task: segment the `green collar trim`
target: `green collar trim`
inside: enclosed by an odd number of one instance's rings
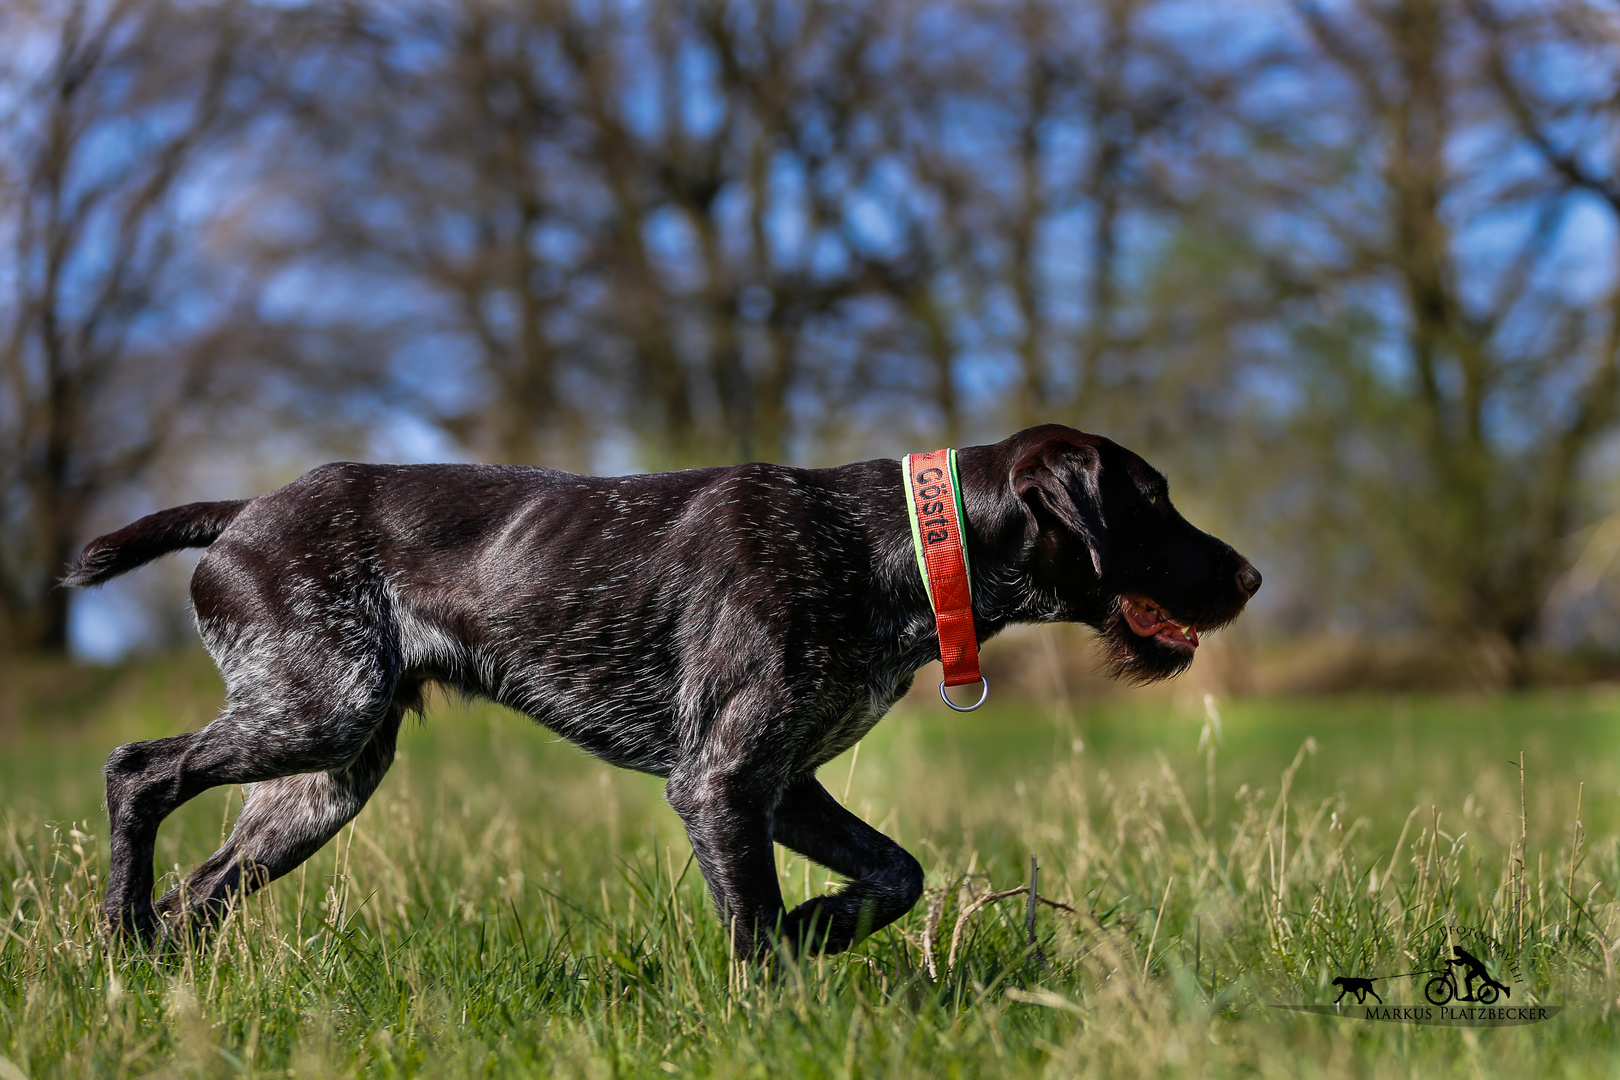
[[[912,497],[909,460],[912,455],[906,455],[901,461],[903,494],[905,499],[916,561],[931,607],[934,607],[932,588],[923,551],[923,545],[915,501]],[[962,500],[958,469],[957,451],[951,447],[948,451],[948,463],[951,487],[956,507],[958,525],[962,541],[963,567],[968,570],[968,590],[971,599],[971,568],[968,557],[966,538],[966,516]]]

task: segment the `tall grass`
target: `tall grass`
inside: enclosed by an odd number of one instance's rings
[[[845,955],[787,965],[773,977],[734,962],[658,782],[601,767],[507,713],[442,707],[403,738],[401,760],[365,813],[307,866],[235,911],[210,945],[151,957],[106,944],[96,929],[106,830],[97,812],[96,765],[114,740],[179,728],[139,694],[118,698],[86,729],[11,736],[0,768],[0,1079],[95,1076],[1274,1076],[1613,1075],[1620,1060],[1614,964],[1620,941],[1616,699],[1591,695],[1462,700],[1227,703],[1221,731],[1198,702],[1107,702],[1073,716],[1024,707],[964,719],[910,704],[822,776],[831,791],[919,855],[929,873],[930,895],[905,919]],[[1518,1004],[1557,1003],[1567,1011],[1543,1025],[1487,1031],[1416,1027],[1276,1011],[1271,1003],[1331,1002],[1335,974],[1391,975],[1440,967],[1455,942],[1485,957]],[[158,857],[169,878],[216,846],[239,797],[226,791],[184,809],[164,828]],[[783,852],[778,866],[789,903],[828,887],[827,873]],[[1027,893],[982,902],[1027,883],[1031,856],[1041,864],[1034,943],[1027,936]],[[1418,1000],[1420,979],[1379,982],[1391,1003]],[[1527,752],[1521,815],[1518,752]]]

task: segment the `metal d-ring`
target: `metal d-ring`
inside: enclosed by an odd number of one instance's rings
[[[985,677],[981,675],[981,684],[982,688],[980,698],[974,704],[965,706],[955,704],[946,694],[946,685],[943,679],[939,686],[940,695],[945,704],[954,711],[961,712],[970,712],[976,710],[984,704],[988,696],[988,683]]]

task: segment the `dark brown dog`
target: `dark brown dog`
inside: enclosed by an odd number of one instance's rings
[[[152,515],[88,545],[67,583],[94,585],[179,547],[209,546],[191,581],[198,628],[226,681],[228,707],[202,731],[118,747],[106,764],[112,857],[105,911],[114,926],[148,938],[161,927],[151,899],[155,831],[173,809],[216,784],[253,784],[229,841],[156,905],[166,916],[215,915],[234,897],[290,872],[359,812],[391,764],[399,722],[430,679],[513,707],[609,762],[668,778],[666,797],[685,823],[699,864],[740,955],[765,955],[774,941],[834,951],[905,914],[922,892],[923,872],[910,854],[844,809],[815,779],[817,768],[861,739],[938,653],[937,633],[912,550],[900,464],[881,459],[812,471],[762,464],[606,479],[517,466],[328,464],[257,500],[187,505]],[[1189,525],[1171,505],[1164,478],[1139,457],[1106,439],[1050,424],[959,453],[979,640],[1014,622],[1081,621],[1101,631],[1116,675],[1140,682],[1176,674],[1190,664],[1200,633],[1233,620],[1260,585],[1260,574],[1229,546]],[[774,866],[773,840],[853,880],[841,891],[784,911]]]

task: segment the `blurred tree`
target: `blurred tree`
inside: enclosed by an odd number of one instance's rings
[[[1512,152],[1544,146],[1490,67],[1488,15],[1445,0],[1295,9],[1299,19],[1257,33],[1228,11],[1175,18],[1151,0],[1110,0],[1078,10],[1048,3],[869,4],[849,0],[588,7],[462,2],[350,7],[336,63],[367,57],[361,78],[314,80],[325,134],[308,173],[322,211],[315,244],[345,266],[377,259],[428,304],[402,304],[397,336],[468,355],[485,391],[427,411],[474,452],[515,460],[560,460],[587,435],[629,431],[647,464],[781,456],[853,441],[874,416],[932,428],[954,443],[972,428],[1061,417],[1107,430],[1179,465],[1224,496],[1210,504],[1264,508],[1289,528],[1301,579],[1342,578],[1339,610],[1408,615],[1495,646],[1516,671],[1580,508],[1577,475],[1613,411],[1609,364],[1592,360],[1590,304],[1546,277],[1568,248],[1569,181],[1550,159],[1514,170],[1468,148],[1484,140]]]
[[[1267,608],[1295,626],[1426,626],[1492,654],[1506,678],[1520,678],[1574,533],[1594,514],[1591,474],[1620,408],[1620,183],[1616,171],[1616,19],[1597,0],[1362,0],[1322,7],[1296,0],[1258,21],[1246,4],[1041,0],[691,0],[654,4],[511,0],[352,0],[313,5],[28,2],[0,10],[0,235],[16,254],[1,265],[0,574],[7,642],[59,644],[66,610],[49,583],[108,494],[139,484],[175,440],[253,385],[252,412],[288,404],[284,420],[342,454],[332,425],[426,420],[472,456],[515,462],[662,467],[754,458],[809,461],[996,434],[1053,418],[1109,433],[1166,465],[1194,513],[1268,562]]]
[[[1588,513],[1581,474],[1615,424],[1620,378],[1617,317],[1613,17],[1579,0],[1507,17],[1481,1],[1399,0],[1324,8],[1302,0],[1292,79],[1251,100],[1242,155],[1231,166],[1239,194],[1205,218],[1254,255],[1275,305],[1243,323],[1259,348],[1229,364],[1228,380],[1264,388],[1258,406],[1287,412],[1270,452],[1288,456],[1306,514],[1288,525],[1302,541],[1354,552],[1357,566],[1321,562],[1322,600],[1334,598],[1333,579],[1356,591],[1350,610],[1382,604],[1484,651],[1505,680],[1519,681],[1550,590],[1569,562],[1568,536]],[[1606,286],[1571,280],[1580,262],[1605,266]],[[1232,286],[1252,289],[1253,278],[1238,274]]]
[[[198,251],[199,216],[187,196],[197,192],[199,158],[240,113],[227,91],[241,36],[232,5],[173,5],[157,0],[109,3],[37,3],[20,0],[0,8],[0,239],[8,253],[0,263],[0,648],[61,650],[67,638],[67,595],[54,582],[75,554],[97,500],[139,480],[184,428],[188,410],[209,395],[232,328],[226,288],[201,280],[210,273]]]
[[[1134,297],[1128,279],[1149,248],[1128,242],[1126,230],[1160,228],[1176,217],[1176,184],[1198,186],[1203,177],[1164,166],[1192,164],[1230,87],[1266,59],[1237,49],[1222,56],[1199,55],[1200,41],[1161,18],[1163,5],[1146,0],[1110,0],[1086,6],[1026,0],[1016,4],[921,6],[913,10],[897,90],[906,107],[888,113],[893,144],[902,148],[917,192],[914,204],[932,211],[915,225],[947,272],[925,283],[937,293],[912,307],[929,331],[923,347],[938,366],[950,364],[953,339],[965,338],[1004,362],[1011,386],[1002,408],[1007,421],[1019,425],[1102,413],[1098,399],[1140,362],[1127,309]]]
[[[1015,422],[1068,415],[1097,388],[1131,382],[1128,320],[1119,318],[1123,280],[1140,257],[1121,237],[1178,212],[1165,188],[1186,199],[1211,105],[1225,99],[1253,58],[1212,57],[1146,0],[1115,0],[1081,12],[1042,0],[1011,5],[876,3],[869,0],[784,0],[747,6],[711,0],[648,7],[458,2],[351,5],[333,17],[326,58],[290,90],[308,124],[284,158],[283,183],[313,209],[303,241],[331,270],[381,275],[398,301],[391,311],[360,305],[407,373],[460,365],[471,391],[421,401],[421,410],[473,452],[506,460],[578,462],[582,442],[628,432],[645,464],[819,455],[895,419],[953,442],[1003,422],[1006,403],[989,371],[1013,365]]]
[[[794,392],[862,384],[827,377],[893,326],[887,285],[929,265],[913,252],[916,237],[887,230],[880,207],[895,196],[880,126],[888,50],[896,45],[883,3],[837,2],[570,6],[461,0],[455,3],[351,4],[331,25],[324,66],[290,89],[307,124],[287,160],[302,163],[304,204],[315,211],[303,240],[313,255],[387,276],[405,302],[372,314],[380,332],[401,343],[401,370],[461,363],[472,389],[451,399],[423,400],[422,410],[475,453],[507,460],[581,463],[580,444],[618,431],[634,439],[641,461],[678,464],[789,456]]]

